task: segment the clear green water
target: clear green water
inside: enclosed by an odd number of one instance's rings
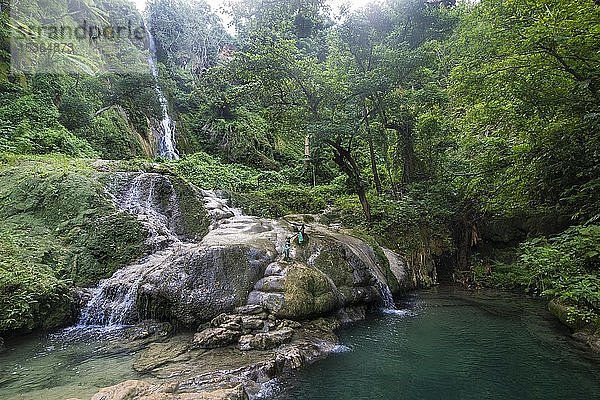
[[[334,355],[298,373],[285,382],[286,389],[277,396],[278,400],[297,399],[395,399],[502,399],[585,400],[600,399],[600,359],[589,358],[589,353],[572,341],[564,330],[539,302],[494,292],[472,294],[444,287],[417,293],[405,306],[408,310],[395,315],[387,314],[374,316],[341,332],[341,341],[352,350]]]
[[[577,346],[541,303],[497,292],[467,293],[450,288],[438,288],[434,290],[420,292],[410,298],[399,313],[375,315],[340,332],[342,342],[352,350],[334,355],[301,371],[281,383],[285,389],[276,396],[276,400],[307,399],[445,399],[496,399],[591,400],[600,399],[600,359],[590,358],[588,350]],[[15,339],[8,341],[8,352],[0,355],[0,400],[55,400],[71,398],[89,399],[100,388],[139,377],[131,367],[136,350],[123,341],[121,332],[91,332],[84,334],[62,333]]]
[[[134,352],[124,344],[119,331],[107,332],[89,330],[88,332],[62,332],[50,335],[29,336],[19,339],[12,338],[7,344],[8,351],[0,355],[0,400],[63,400],[69,398],[89,399],[100,388],[113,385],[128,379],[135,379],[136,375],[131,366]]]

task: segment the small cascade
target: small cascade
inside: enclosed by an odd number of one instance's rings
[[[146,32],[148,36],[149,50],[148,64],[151,72],[156,82],[155,89],[159,98],[163,117],[160,123],[160,130],[158,140],[158,145],[157,150],[158,156],[165,157],[174,160],[179,159],[179,155],[176,148],[175,129],[175,123],[170,117],[168,111],[168,102],[165,95],[162,91],[158,82],[159,73],[157,64],[156,45],[155,40],[146,23]]]
[[[181,215],[177,193],[170,180],[157,173],[121,173],[116,176],[114,181],[109,184],[106,191],[120,210],[135,215],[147,231],[149,235],[145,242],[150,251],[157,251],[165,248],[174,243],[181,242],[177,234],[176,234]]]
[[[376,285],[381,296],[382,301],[382,305],[385,310],[395,310],[395,305],[392,293],[388,285],[384,282],[377,280]]]
[[[108,278],[101,281],[81,313],[77,328],[102,326],[100,327],[115,328],[138,321],[137,299],[143,280],[152,274],[175,262],[178,258],[197,252],[197,243],[186,241],[186,236],[179,230],[183,224],[183,217],[179,205],[179,198],[172,182],[165,176],[155,173],[117,173],[111,181],[107,183],[106,192],[120,211],[129,213],[136,216],[148,233],[146,243],[149,253],[140,260],[121,269]],[[212,221],[211,230],[220,229],[213,234],[220,238],[221,230],[240,229],[236,224],[244,225],[248,217],[243,216],[241,210],[229,207],[223,193],[216,191],[201,191],[205,207]]]
[[[106,326],[111,327],[120,326],[135,321],[137,316],[135,306],[139,286],[145,276],[164,264],[175,255],[182,251],[185,245],[176,233],[181,216],[177,194],[170,180],[159,174],[153,173],[121,173],[116,175],[114,180],[107,185],[106,191],[120,211],[135,214],[149,234],[145,242],[151,253],[138,262],[130,265],[116,272],[112,277],[102,280],[93,293],[91,298],[82,311],[78,324],[80,326]]]
[[[138,268],[125,268],[114,274],[112,278],[103,280],[98,287],[94,290],[92,298],[82,311],[78,324],[81,326],[103,326],[112,327],[124,325],[134,319],[133,310],[137,295],[137,289],[144,274],[140,274]]]
[[[118,327],[132,323],[137,320],[136,302],[139,287],[142,280],[148,274],[168,261],[175,253],[172,247],[146,257],[137,263],[128,266],[118,271],[109,278],[102,280],[99,285],[94,291],[90,300],[83,309],[77,326],[89,326]]]

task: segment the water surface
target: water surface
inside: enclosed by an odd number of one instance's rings
[[[522,399],[600,399],[600,358],[590,358],[588,351],[575,343],[564,328],[546,311],[543,303],[508,294],[493,292],[470,293],[451,288],[442,287],[418,293],[411,297],[401,312],[376,315],[341,332],[341,341],[350,350],[336,354],[292,376],[285,384],[287,388],[277,396],[278,400],[299,399],[446,399]]]
[[[7,342],[7,351],[0,355],[0,400],[63,400],[69,398],[89,398],[101,388],[113,385],[128,379],[134,379],[138,376],[132,368],[134,351],[122,342],[122,333],[118,330],[87,329],[89,330],[65,330],[57,333],[29,336],[18,339],[13,338]]]
[[[340,352],[283,380],[275,400],[308,399],[426,399],[497,399],[542,400],[600,399],[600,359],[590,357],[588,350],[579,346],[569,336],[567,331],[546,311],[543,303],[497,292],[472,293],[441,287],[412,295],[398,312],[376,314],[340,332],[341,341]],[[88,399],[100,389],[130,379],[141,378],[132,368],[135,351],[141,347],[127,343],[120,331],[91,331],[85,332],[76,330],[9,340],[7,353],[0,354],[0,400],[56,400],[70,398]]]

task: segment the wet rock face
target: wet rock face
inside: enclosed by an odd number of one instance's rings
[[[203,206],[201,193],[198,189],[174,176],[168,176],[157,173],[116,173],[107,181],[107,191],[121,211],[125,211],[137,216],[149,233],[146,243],[150,250],[154,251],[165,248],[174,242],[181,240],[200,240],[208,231],[209,221],[207,212]]]
[[[273,256],[267,252],[242,246],[207,247],[201,246],[182,247],[181,251],[170,260],[161,268],[147,274],[140,283],[138,303],[140,317],[144,319],[153,318],[173,321],[179,326],[194,327],[224,312],[230,311],[236,307],[245,305],[248,294],[256,281],[262,277],[266,266]]]
[[[151,338],[165,338],[169,336],[173,333],[173,326],[169,323],[163,323],[155,321],[150,320],[146,320],[128,329],[128,339],[134,341],[139,340],[143,340]]]

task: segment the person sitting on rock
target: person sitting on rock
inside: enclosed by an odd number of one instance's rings
[[[303,223],[299,229],[298,228],[297,236],[298,240],[298,244],[301,245],[304,243],[305,239],[305,226]]]
[[[284,261],[288,261],[290,259],[291,241],[292,238],[290,237],[286,237],[286,240],[283,248],[284,260]]]

